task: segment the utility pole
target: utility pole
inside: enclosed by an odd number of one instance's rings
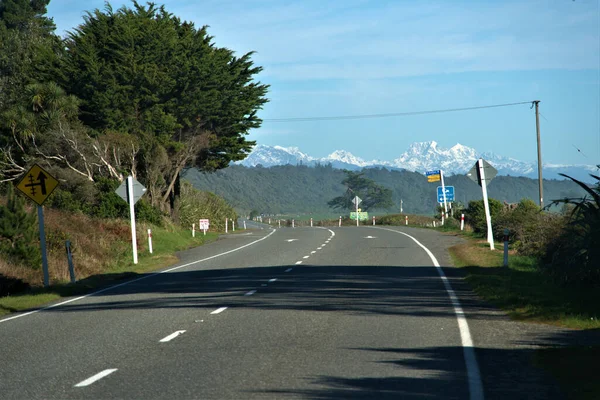
[[[539,105],[540,101],[538,100],[532,101],[535,105],[536,122],[537,142],[538,164],[538,169],[539,191],[539,199],[540,207],[543,208],[543,186],[542,169],[541,146],[540,130],[539,113]]]

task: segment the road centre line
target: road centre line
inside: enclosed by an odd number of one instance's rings
[[[385,230],[404,235],[411,239],[427,253],[434,265],[442,281],[452,303],[457,320],[462,344],[464,357],[467,373],[470,397],[471,400],[484,400],[483,387],[479,367],[475,355],[473,344],[465,314],[459,300],[451,286],[451,285],[439,263],[431,251],[414,237],[403,232],[385,228],[374,228],[373,229]]]
[[[295,264],[297,265],[302,264],[303,261],[297,261]]]
[[[246,293],[245,292],[245,296],[250,296],[256,293],[258,291],[256,290],[252,290],[250,291]]]
[[[88,386],[97,381],[105,377],[118,370],[119,369],[106,369],[95,375],[73,386],[76,387],[84,387]]]
[[[304,256],[303,259],[307,259],[311,256]]]
[[[163,343],[168,342],[180,335],[186,332],[186,330],[179,330],[167,336],[159,341],[159,342]]]
[[[311,251],[311,254],[315,254],[317,252],[315,251]]]
[[[277,229],[273,229],[271,233],[257,240],[234,249],[221,253],[199,260],[194,261],[172,268],[138,278],[119,284],[85,295],[59,303],[21,314],[3,319],[0,319],[0,323],[6,322],[15,319],[34,314],[43,311],[62,306],[85,298],[90,297],[136,282],[169,272],[170,272],[209,260],[235,252],[264,240],[269,237],[277,231]]]
[[[321,247],[316,248],[319,250],[320,250],[323,248]]]
[[[210,314],[218,314],[226,310],[229,307],[221,307],[211,312]]]

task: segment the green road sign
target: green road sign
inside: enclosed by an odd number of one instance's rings
[[[368,217],[368,212],[358,212],[359,221],[363,221],[368,220],[369,216]],[[350,219],[352,220],[356,220],[356,212],[351,212],[350,215]]]

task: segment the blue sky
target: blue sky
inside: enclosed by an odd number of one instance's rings
[[[356,120],[296,122],[268,122],[275,118],[378,114],[454,108],[540,100],[543,163],[600,164],[600,13],[598,0],[496,1],[471,1],[259,0],[155,1],[165,5],[168,11],[199,26],[207,25],[216,45],[233,49],[239,54],[256,50],[253,60],[265,68],[258,79],[270,85],[269,102],[259,114],[266,121],[249,138],[266,145],[296,146],[313,156],[321,157],[341,148],[363,158],[389,160],[398,157],[413,142],[435,140],[444,148],[460,143],[484,152],[491,152],[525,161],[536,161],[535,116],[529,105],[429,115]],[[104,7],[104,1],[51,0],[48,11],[61,34],[81,24],[84,11]],[[111,1],[113,8],[133,4],[128,1]]]

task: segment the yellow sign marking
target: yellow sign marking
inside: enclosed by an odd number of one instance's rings
[[[431,175],[427,176],[428,180],[428,182],[436,182],[441,180],[441,178],[439,174],[435,175]]]
[[[17,185],[17,189],[34,201],[36,203],[41,206],[58,185],[58,181],[52,176],[38,165],[34,164]]]

